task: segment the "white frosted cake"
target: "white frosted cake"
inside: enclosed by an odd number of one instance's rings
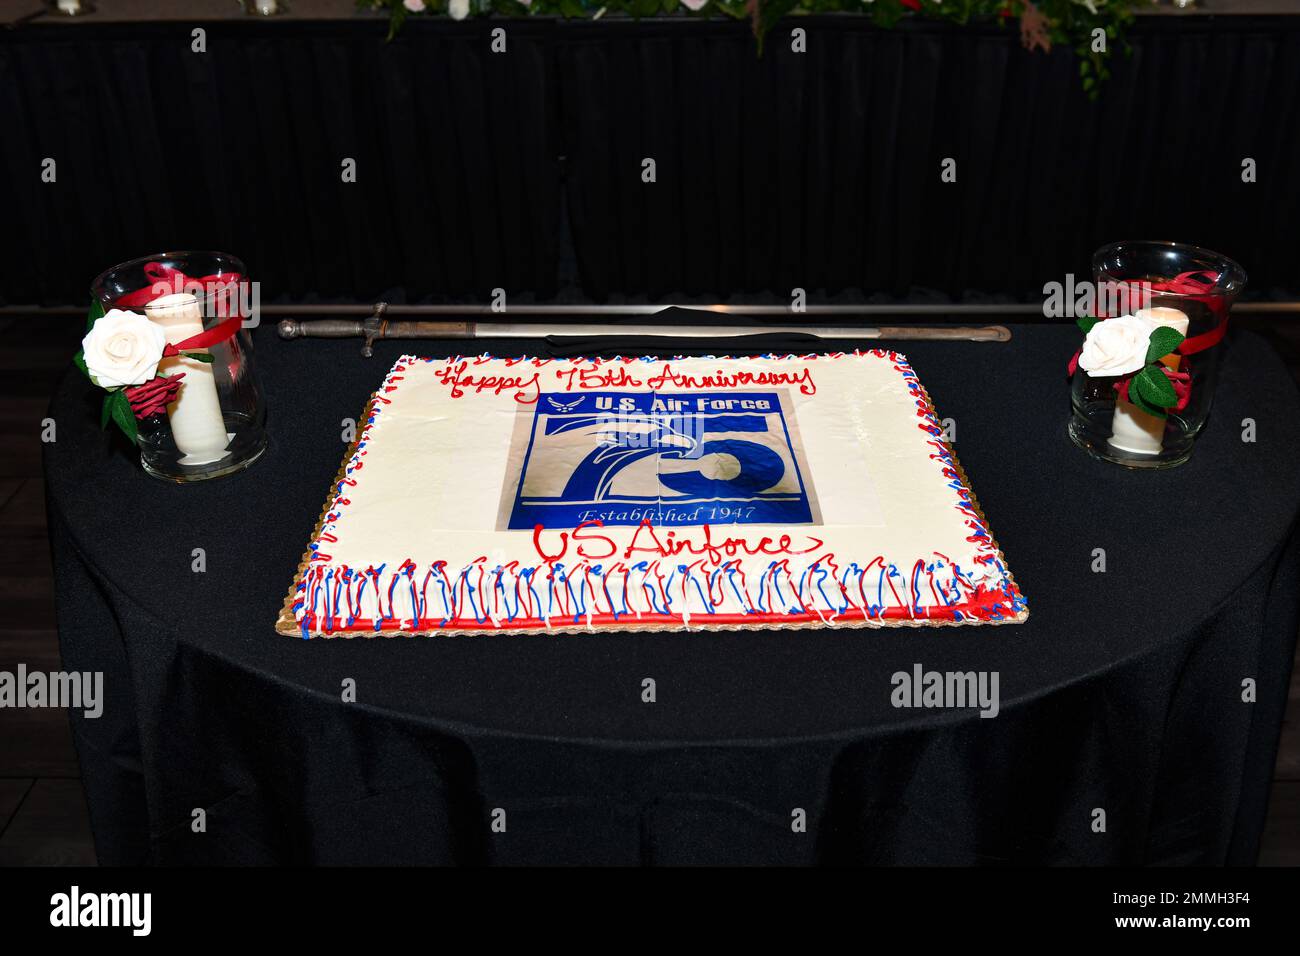
[[[1027,618],[1026,605],[982,516],[923,389],[904,357],[888,350],[846,354],[745,358],[529,359],[401,357],[366,409],[364,428],[346,456],[277,627],[296,635],[708,629],[1018,622]]]

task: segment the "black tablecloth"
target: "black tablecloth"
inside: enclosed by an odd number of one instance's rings
[[[59,440],[46,446],[49,518],[56,566],[59,628],[66,668],[105,671],[107,705],[100,720],[73,717],[100,860],[174,862],[958,862],[1213,863],[1253,861],[1262,824],[1300,606],[1300,401],[1278,358],[1260,338],[1240,332],[1231,340],[1214,413],[1189,465],[1165,473],[1134,473],[1093,461],[1068,442],[1065,365],[1079,338],[1075,328],[1018,326],[1009,345],[916,343],[905,349],[943,416],[956,420],[956,448],[1032,609],[1027,625],[1008,627],[707,634],[301,640],[276,635],[271,628],[343,451],[342,419],[355,416],[403,345],[384,342],[366,362],[353,342],[281,342],[260,328],[257,357],[270,411],[270,450],[246,474],[189,488],[154,481],[98,423],[92,389],[70,374],[52,400]],[[1001,714],[892,708],[892,673],[924,669],[999,672]],[[455,343],[417,343],[423,354],[449,354]],[[656,680],[657,702],[642,702],[642,679]],[[1244,418],[1255,419],[1257,441],[1242,441]],[[504,342],[494,352],[523,355],[523,342]],[[193,572],[193,549],[204,548],[206,572]],[[1106,572],[1092,571],[1096,548],[1105,549]],[[347,680],[355,681],[356,703],[340,700]],[[196,807],[205,809],[206,832],[192,826]],[[1258,685],[1254,702],[1242,700],[1247,678]]]

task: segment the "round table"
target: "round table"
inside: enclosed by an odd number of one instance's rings
[[[1254,861],[1286,696],[1300,603],[1300,400],[1280,360],[1257,335],[1230,337],[1214,412],[1189,464],[1166,472],[1132,472],[1092,460],[1068,442],[1066,364],[1080,337],[1074,326],[1016,326],[1010,344],[909,342],[905,350],[943,417],[956,421],[955,447],[1032,611],[1024,626],[701,634],[298,639],[276,635],[273,624],[346,445],[344,432],[398,353],[455,354],[464,342],[379,343],[373,360],[359,358],[357,341],[280,342],[268,326],[253,333],[269,412],[269,451],[248,472],[195,487],[150,479],[118,436],[98,429],[98,393],[70,372],[51,401],[59,440],[44,447],[64,667],[105,673],[104,715],[72,718],[101,862],[810,863],[1229,863]],[[895,708],[893,674],[923,670],[988,672],[999,679],[1000,712]],[[495,355],[536,354],[542,342],[492,342]],[[655,680],[655,701],[642,699],[645,679]]]

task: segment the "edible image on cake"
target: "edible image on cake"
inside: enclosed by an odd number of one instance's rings
[[[542,393],[515,431],[499,529],[532,531],[535,527],[564,528],[597,521],[603,526],[637,526],[647,521],[659,527],[741,524],[820,524],[815,493],[787,391],[693,392],[606,391],[584,394]]]

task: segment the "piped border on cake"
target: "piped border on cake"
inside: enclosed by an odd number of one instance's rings
[[[969,528],[983,573],[964,572],[941,554],[915,560],[908,576],[879,557],[863,567],[825,555],[792,572],[789,559],[771,563],[753,592],[736,558],[708,571],[654,561],[608,568],[585,561],[570,569],[560,564],[486,568],[485,558],[455,572],[439,561],[421,571],[408,559],[389,572],[386,565],[362,570],[333,566],[322,546],[331,543],[330,527],[349,504],[347,489],[355,485],[354,472],[362,469],[371,431],[410,365],[417,362],[493,361],[490,355],[443,358],[399,357],[365,407],[365,426],[347,451],[276,623],[276,632],[294,637],[589,633],[625,630],[741,630],[819,627],[881,627],[1018,623],[1027,619],[1029,611],[951,445],[945,442],[932,401],[905,357],[891,350],[872,349],[803,355],[705,356],[712,359],[812,360],[871,355],[888,360],[901,375],[916,404],[919,425],[957,498],[955,505]],[[626,363],[663,360],[639,357],[545,359],[527,357],[501,360],[516,365]],[[726,595],[728,587],[745,612],[711,612],[715,590]],[[683,607],[698,596],[702,610],[672,610],[679,573]],[[874,568],[877,602],[871,602],[865,578]],[[431,616],[430,586],[444,613]],[[545,591],[546,613],[534,613]],[[399,599],[413,614],[397,614]],[[609,591],[609,574],[623,575]],[[372,613],[364,616],[367,587]],[[853,604],[853,590],[863,598],[861,604]],[[893,604],[883,600],[887,584]],[[923,600],[927,588],[935,603]]]

